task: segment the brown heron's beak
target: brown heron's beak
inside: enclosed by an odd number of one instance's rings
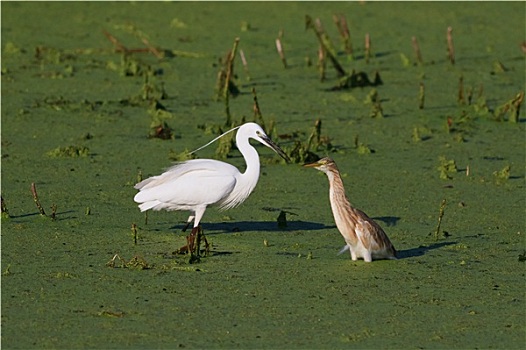
[[[303,167],[312,168],[316,167],[320,165],[320,164],[318,161],[316,162],[305,164],[304,163]]]

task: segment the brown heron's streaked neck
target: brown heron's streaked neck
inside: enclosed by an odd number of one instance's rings
[[[355,231],[356,225],[357,223],[355,218],[356,216],[355,212],[350,203],[345,193],[345,189],[340,175],[337,169],[330,168],[326,173],[328,177],[330,188],[329,192],[331,208],[335,219],[335,222],[340,232],[350,232],[349,240],[352,244],[356,244],[357,238]]]

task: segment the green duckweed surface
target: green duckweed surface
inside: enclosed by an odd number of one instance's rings
[[[284,2],[32,2],[2,2],[2,197],[9,216],[4,213],[1,224],[2,347],[8,349],[51,348],[331,348],[525,348],[525,110],[513,111],[513,101],[525,89],[524,2]],[[258,147],[263,167],[256,191],[238,208],[222,212],[209,207],[202,224],[212,246],[211,255],[191,265],[186,257],[171,253],[186,242],[182,230],[186,212],[153,212],[146,219],[133,201],[137,178],[158,174],[173,162],[174,156],[203,145],[217,134],[207,131],[225,123],[225,104],[215,100],[217,74],[236,37],[248,63],[246,71],[238,54],[235,61],[235,81],[240,93],[229,100],[233,120],[254,120],[252,87],[256,92],[265,122],[275,121],[272,137],[286,150],[294,149],[294,140],[306,141],[317,119],[322,120],[322,140],[331,139],[314,152],[321,156],[329,155],[337,161],[351,202],[381,223],[399,252],[399,261],[352,262],[348,254],[336,255],[343,244],[330,212],[327,177],[298,163],[284,165],[268,148]],[[384,84],[331,91],[339,79],[329,61],[323,83],[317,66],[319,45],[313,30],[305,30],[305,16],[318,17],[337,50],[337,58],[347,71],[363,72],[372,80],[376,71]],[[353,58],[345,53],[332,15],[344,14],[351,34]],[[161,119],[173,130],[167,140],[150,136]],[[452,26],[455,64],[447,56],[446,32]],[[40,215],[30,192],[33,182],[48,218]],[[277,53],[275,40],[280,34],[287,62],[286,70]],[[234,149],[226,161],[243,169],[244,161]],[[417,62],[411,43],[412,36],[418,39],[423,63]],[[370,34],[371,55],[367,63],[363,37]],[[440,230],[436,233],[440,204],[446,199]],[[279,212],[286,211],[287,227],[277,226]],[[214,157],[214,146],[199,152],[200,157]],[[421,82],[425,89],[424,109],[419,108]],[[125,56],[109,38],[132,51]],[[376,105],[368,101],[376,89]],[[137,244],[130,227],[137,226]]]

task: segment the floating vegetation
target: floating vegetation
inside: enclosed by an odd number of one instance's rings
[[[357,153],[362,155],[374,153],[374,152],[375,151],[365,144],[359,141],[359,137],[357,134],[354,139],[354,148],[356,149]]]
[[[231,150],[234,148],[235,144],[235,134],[233,133],[228,133],[219,139],[218,146],[216,149],[215,154],[218,158],[222,159],[226,159],[228,156]]]
[[[112,259],[109,260],[106,264],[107,267],[116,268],[133,268],[141,270],[150,269],[153,267],[142,257],[137,255],[133,256],[128,262],[119,255],[120,254],[115,254]]]
[[[169,152],[168,158],[173,161],[179,162],[197,158],[195,157],[197,156],[193,153],[189,153],[191,152],[187,149],[186,149],[182,152],[178,153],[174,151],[173,150]]]
[[[173,114],[166,110],[162,105],[155,101],[155,102],[148,112],[151,118],[150,128],[149,135],[150,138],[157,138],[165,140],[174,139],[174,130],[168,125],[167,120],[173,119]]]
[[[383,82],[378,72],[374,72],[374,78],[370,80],[366,72],[356,72],[353,70],[350,75],[346,75],[339,80],[338,85],[330,89],[330,91],[337,91],[346,89],[350,89],[359,87],[363,88],[364,87],[373,87],[383,85]]]
[[[415,126],[413,129],[412,135],[412,139],[414,142],[418,142],[427,140],[431,138],[432,131],[429,128],[421,126]]]
[[[6,202],[5,201],[3,197],[4,196],[0,196],[1,202],[1,218],[4,219],[9,219],[10,217]]]
[[[46,155],[53,158],[69,158],[86,157],[90,155],[90,151],[88,147],[82,146],[68,146],[66,147],[58,147],[47,152]]]
[[[447,160],[445,156],[440,156],[439,159],[439,165],[437,168],[440,174],[440,178],[446,180],[452,179],[452,177],[448,174],[458,172],[458,169],[455,160],[451,159]]]
[[[510,176],[511,167],[510,165],[506,165],[504,168],[499,171],[495,171],[493,174],[497,181],[498,182],[502,182],[508,180]]]
[[[218,101],[222,99],[225,104],[225,110],[226,118],[225,127],[232,127],[232,116],[231,118],[229,103],[230,95],[237,96],[240,92],[234,80],[235,76],[234,71],[234,62],[240,39],[235,37],[233,48],[229,51],[225,58],[221,63],[221,68],[218,74],[216,85],[216,98]]]
[[[320,119],[317,119],[310,135],[306,142],[302,142],[301,140],[294,140],[294,145],[290,148],[285,148],[285,151],[293,163],[310,163],[318,160],[321,158],[314,152],[324,152],[322,153],[336,152],[337,148],[333,146],[329,137],[321,135],[321,129],[322,123]],[[298,137],[300,133],[295,133],[293,137]]]
[[[494,115],[495,120],[500,121],[505,120],[506,113],[508,116],[507,120],[510,122],[516,123],[519,121],[520,109],[522,104],[524,100],[524,91],[522,91],[518,93],[517,92],[516,96],[497,108]]]

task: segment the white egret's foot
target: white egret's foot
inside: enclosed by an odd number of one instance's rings
[[[186,237],[187,241],[187,244],[177,250],[177,254],[189,254],[197,256],[200,256],[200,245],[203,240],[205,244],[205,255],[208,255],[210,248],[210,246],[202,230],[201,226],[193,228],[190,234]]]

